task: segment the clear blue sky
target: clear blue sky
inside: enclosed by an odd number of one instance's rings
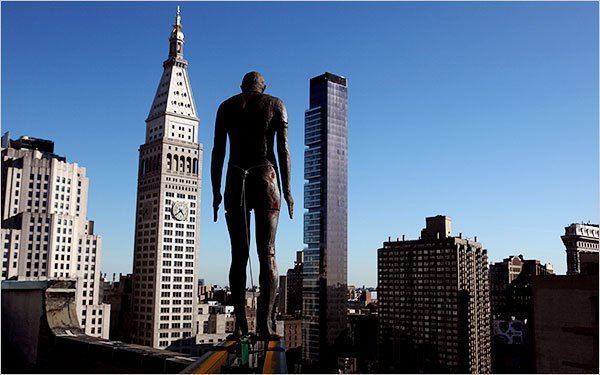
[[[560,236],[568,223],[598,219],[598,3],[197,3],[183,2],[182,7],[186,55],[200,120],[200,137],[205,149],[203,179],[200,272],[207,282],[225,283],[230,257],[225,222],[211,223],[209,169],[215,112],[221,101],[237,92],[244,72],[260,70],[267,78],[268,92],[283,99],[289,109],[294,193],[298,208],[294,221],[281,217],[277,244],[280,273],[291,267],[295,251],[302,248],[303,116],[308,104],[308,79],[327,70],[349,79],[349,283],[376,286],[376,250],[388,236],[417,237],[427,215],[446,214],[453,218],[454,232],[477,237],[489,250],[491,261],[518,253],[552,263],[561,274],[565,271],[565,255]],[[144,140],[145,120],[162,71],[176,3],[2,3],[2,128],[15,136],[27,135],[55,140],[57,152],[86,167],[90,178],[89,213],[104,241],[101,272],[131,272],[138,147]]]

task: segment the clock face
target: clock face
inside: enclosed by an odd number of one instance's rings
[[[186,220],[188,216],[188,207],[186,203],[184,202],[174,202],[172,205],[171,210],[172,216],[176,219],[174,220],[181,221]]]

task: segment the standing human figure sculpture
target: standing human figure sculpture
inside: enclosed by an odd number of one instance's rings
[[[223,199],[221,195],[221,181],[227,138],[229,138],[229,158],[224,196],[225,215],[231,243],[232,261],[229,276],[229,280],[236,321],[234,335],[241,336],[249,333],[245,310],[246,269],[249,257],[250,233],[249,225],[250,211],[254,210],[256,244],[260,266],[259,286],[260,292],[257,303],[256,330],[259,337],[269,337],[275,333],[275,323],[272,317],[278,277],[275,255],[275,239],[281,203],[281,189],[288,206],[289,218],[293,219],[293,201],[290,188],[290,156],[287,138],[287,113],[283,102],[277,98],[264,93],[266,86],[263,76],[257,72],[250,72],[244,76],[241,86],[242,93],[235,95],[221,103],[216,118],[211,167],[214,221],[217,222],[219,206]],[[274,147],[277,138],[277,156],[280,166],[278,169]]]

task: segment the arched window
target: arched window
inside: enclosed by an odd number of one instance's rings
[[[192,162],[190,157],[187,157],[186,162],[186,171],[187,173],[191,173],[192,171]]]
[[[167,169],[170,170],[171,170],[172,166],[172,156],[169,152],[169,154],[167,154]]]
[[[174,170],[177,171],[179,170],[179,160],[178,155],[174,155],[174,160],[173,158],[174,166]]]
[[[180,159],[180,164],[179,168],[180,172],[185,172],[185,157],[181,156]]]
[[[193,164],[192,171],[194,174],[198,174],[198,159],[196,158],[193,159]]]

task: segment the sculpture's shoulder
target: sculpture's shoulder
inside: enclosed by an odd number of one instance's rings
[[[233,96],[232,96],[222,102],[219,108],[223,110],[225,110],[232,107],[239,106],[243,100],[243,98],[242,94],[238,94]]]
[[[285,108],[284,102],[280,98],[266,94],[262,94],[263,96],[263,100],[267,101],[268,102],[272,105],[277,108]]]
[[[288,120],[287,113],[284,102],[280,98],[266,94],[262,94],[266,96],[265,100],[269,102],[270,107],[273,114],[273,118],[282,123],[287,124]]]

